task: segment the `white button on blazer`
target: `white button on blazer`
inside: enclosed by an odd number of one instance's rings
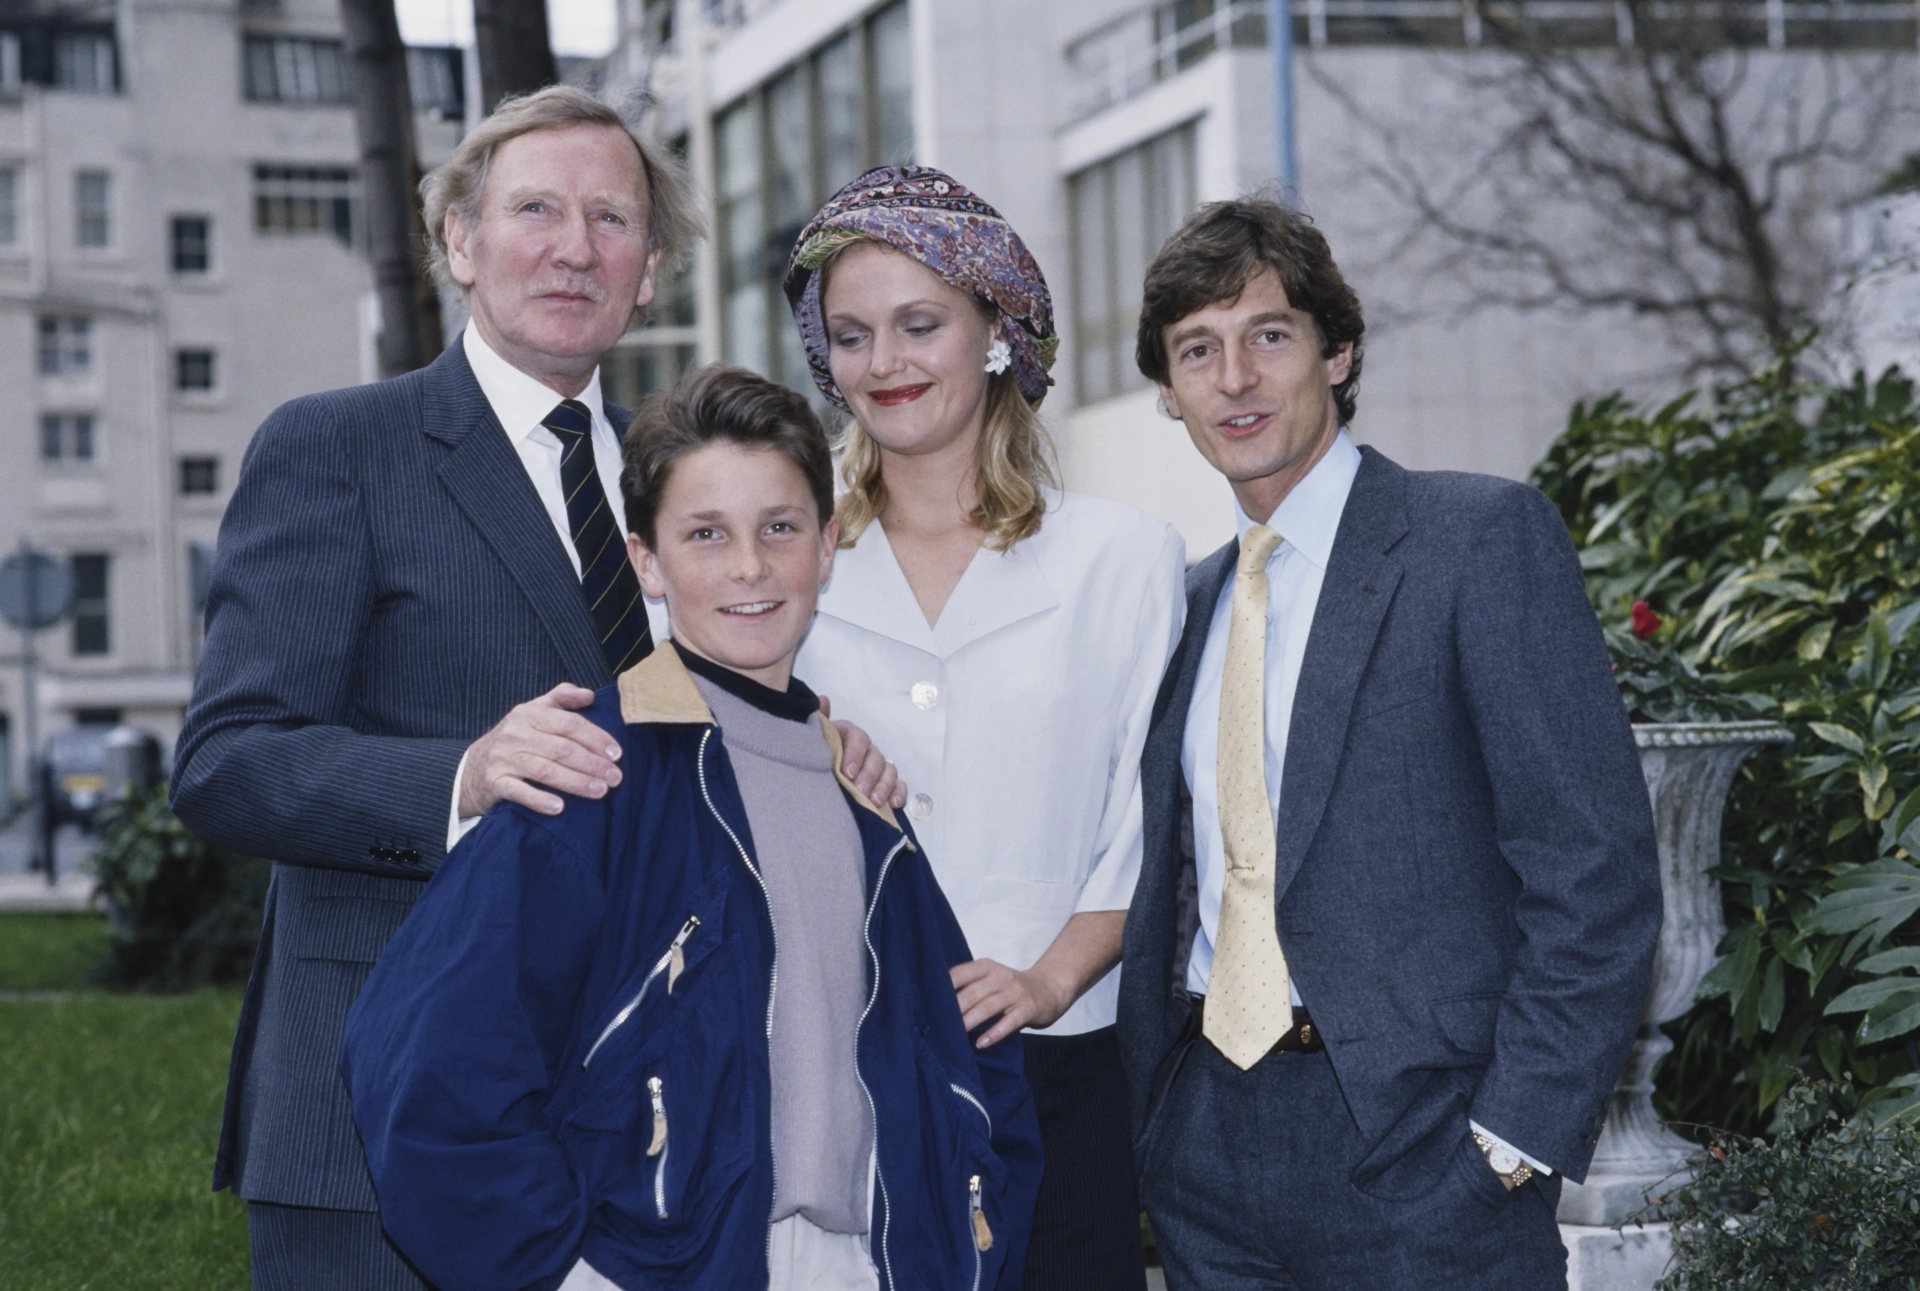
[[[879,523],[870,524],[855,547],[837,553],[834,573],[794,665],[796,675],[832,701],[834,716],[859,724],[899,769],[913,794],[908,814],[975,955],[1022,969],[1032,966],[1076,912],[1124,909],[1130,901],[1141,860],[1141,801],[1138,765],[1159,681],[1183,626],[1184,543],[1173,527],[1123,504],[1071,494],[1052,494],[1041,531],[1005,553],[979,550],[933,627],[928,625]],[[1076,1034],[1113,1024],[1118,971],[1094,986],[1046,1034]]]

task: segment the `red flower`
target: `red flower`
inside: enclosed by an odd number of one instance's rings
[[[1643,641],[1649,639],[1661,628],[1663,620],[1654,612],[1646,601],[1635,601],[1631,609],[1632,632],[1635,637]]]

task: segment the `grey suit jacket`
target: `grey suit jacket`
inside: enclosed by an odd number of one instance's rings
[[[1367,448],[1341,520],[1304,654],[1287,746],[1277,827],[1276,924],[1290,967],[1325,1041],[1352,1114],[1373,1147],[1354,1182],[1381,1197],[1417,1194],[1456,1146],[1468,1116],[1566,1176],[1582,1179],[1646,995],[1662,911],[1651,815],[1633,742],[1567,530],[1538,491],[1491,477],[1407,471]],[[1187,628],[1164,681],[1142,763],[1146,857],[1126,927],[1119,1027],[1142,1151],[1188,1007],[1183,978],[1193,930],[1179,893],[1191,870],[1190,809],[1180,763],[1186,715],[1216,598],[1236,567],[1232,542],[1189,571]]]
[[[236,1035],[214,1182],[254,1201],[374,1211],[376,1202],[337,1066],[346,1014],[370,969],[443,855],[455,772],[465,748],[515,706],[565,681],[596,689],[610,680],[577,578],[539,497],[456,343],[430,367],[388,382],[296,399],[273,412],[251,441],[220,530],[208,603],[206,641],[176,758],[171,794],[176,812],[203,839],[275,862],[262,934]],[[609,406],[609,420],[624,427],[629,415]]]

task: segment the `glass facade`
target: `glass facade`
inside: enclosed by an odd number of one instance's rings
[[[897,0],[816,49],[719,113],[714,121],[723,357],[806,392],[813,390],[803,352],[780,286],[796,235],[830,195],[873,165],[909,163],[913,155],[912,89],[909,14],[905,0]]]
[[[1075,284],[1073,345],[1079,400],[1083,405],[1110,398],[1147,384],[1132,362],[1144,274],[1153,256],[1195,205],[1195,128],[1190,122],[1074,174],[1069,180]]]

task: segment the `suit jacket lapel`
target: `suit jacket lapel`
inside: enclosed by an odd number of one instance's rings
[[[561,653],[572,681],[596,690],[611,680],[578,580],[545,507],[468,366],[461,345],[450,346],[430,369],[425,398],[425,433],[452,447],[439,472],[442,484],[511,572]]]
[[[1403,570],[1386,555],[1407,529],[1404,505],[1405,471],[1370,449],[1363,449],[1363,458],[1339,526],[1312,623],[1298,681],[1288,737],[1277,829],[1276,902],[1282,897],[1305,856],[1324,812],[1343,753],[1355,694]]]
[[[1236,538],[1215,551],[1191,569],[1187,576],[1187,608],[1182,638],[1158,694],[1149,743],[1159,742],[1156,752],[1167,759],[1178,776],[1187,716],[1217,601],[1225,584],[1232,578],[1240,549]]]

